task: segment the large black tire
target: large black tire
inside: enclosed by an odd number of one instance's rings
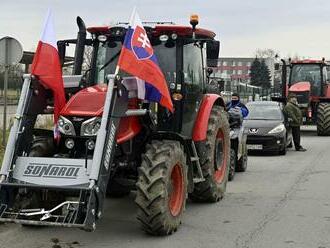
[[[154,235],[169,235],[176,231],[181,222],[187,195],[187,170],[185,154],[182,147],[179,142],[166,140],[162,141],[154,141],[146,147],[146,152],[142,157],[141,167],[139,169],[139,177],[136,186],[137,192],[135,201],[138,207],[138,211],[137,218],[140,222],[143,230],[148,233]]]
[[[230,165],[228,177],[228,180],[231,181],[234,179],[235,175],[237,161],[237,157],[236,152],[234,149],[231,149],[230,154]]]
[[[318,105],[317,114],[317,134],[320,136],[329,136],[330,134],[330,103],[321,103]]]
[[[194,184],[194,191],[188,196],[191,200],[199,202],[216,202],[223,198],[226,188],[228,178],[230,159],[230,141],[229,132],[230,132],[228,120],[225,112],[221,106],[213,106],[208,122],[207,135],[204,149],[197,149],[205,181]]]

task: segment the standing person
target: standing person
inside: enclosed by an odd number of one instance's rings
[[[249,112],[248,108],[240,101],[240,98],[238,94],[237,93],[233,93],[231,99],[231,100],[226,106],[227,111],[228,111],[232,108],[236,108],[240,109],[241,112],[244,119],[249,113]]]
[[[298,105],[297,96],[294,94],[290,94],[288,97],[288,102],[284,108],[283,112],[285,116],[292,131],[293,140],[295,147],[296,151],[301,151],[303,152],[307,150],[301,146],[300,141],[300,127],[302,124],[302,113]]]

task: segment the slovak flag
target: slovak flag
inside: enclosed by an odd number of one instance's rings
[[[120,69],[130,74],[139,78],[138,83],[139,83],[138,88],[142,86],[145,90],[140,91],[139,99],[142,91],[144,95],[144,99],[155,102],[157,102],[168,109],[173,113],[173,104],[170,96],[165,77],[158,64],[157,58],[154,52],[150,41],[139,17],[135,9],[134,9],[130,19],[129,27],[127,31],[121,52],[118,63]]]
[[[62,72],[56,41],[55,34],[54,30],[53,17],[51,10],[48,11],[41,39],[38,44],[38,45],[32,64],[31,70],[31,74],[35,76],[45,88],[51,89],[53,94],[54,100],[54,123],[57,123],[60,111],[65,106],[66,102],[64,88],[63,83]]]

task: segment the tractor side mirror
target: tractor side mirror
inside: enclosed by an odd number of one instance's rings
[[[274,66],[274,68],[277,72],[280,68],[280,64],[279,63],[275,63]]]
[[[59,41],[57,42],[58,52],[59,56],[61,65],[63,66],[65,58],[66,50],[66,45],[65,41]]]
[[[206,74],[207,72],[207,77],[211,77],[209,76],[213,73],[213,69],[209,67],[208,69],[207,67]]]
[[[210,40],[212,41],[207,41],[207,67],[217,67],[218,60],[219,56],[220,46],[220,42],[215,40]]]

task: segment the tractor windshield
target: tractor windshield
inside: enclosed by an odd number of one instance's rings
[[[312,91],[312,95],[320,95],[321,91],[321,85],[322,79],[321,75],[322,73],[320,65],[316,64],[294,64],[291,70],[291,76],[290,85],[292,85],[299,82],[309,82],[311,83]]]
[[[109,74],[113,74],[115,71],[122,46],[121,42],[109,41],[105,43],[100,43],[98,50],[97,58],[96,63],[96,82],[101,83],[105,83],[105,76]],[[176,50],[175,46],[168,46],[163,43],[152,46],[158,59],[158,62],[165,76],[168,83],[175,82],[176,80]]]

